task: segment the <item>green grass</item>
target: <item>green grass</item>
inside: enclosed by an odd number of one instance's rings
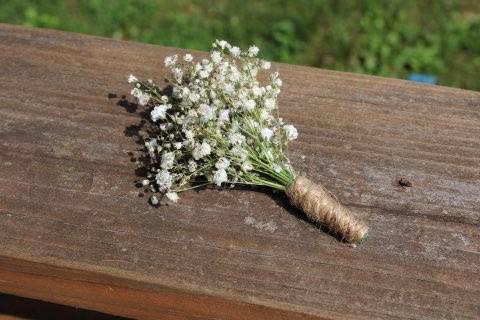
[[[211,1],[159,0],[155,1],[139,0],[77,0],[53,1],[16,0],[0,2],[0,22],[39,27],[44,27],[171,46],[207,50],[213,39],[222,38],[245,47],[253,43],[261,48],[263,56],[274,61],[308,65],[331,69],[403,78],[412,72],[423,72],[437,75],[440,84],[476,90],[480,90],[480,5],[477,1],[457,0],[373,0],[355,1],[341,0],[319,1],[309,0],[231,1],[223,0]]]

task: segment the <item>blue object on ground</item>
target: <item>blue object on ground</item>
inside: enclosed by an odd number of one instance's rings
[[[408,80],[424,83],[431,84],[435,84],[437,83],[437,79],[435,76],[428,74],[416,73],[412,73],[408,76]]]

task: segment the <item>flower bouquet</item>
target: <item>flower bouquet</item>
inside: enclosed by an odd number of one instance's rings
[[[149,200],[156,206],[164,195],[171,201],[176,202],[181,192],[209,185],[221,187],[243,185],[262,186],[285,192],[290,202],[301,210],[311,219],[327,227],[333,233],[353,244],[362,243],[367,237],[368,226],[358,220],[323,187],[302,176],[297,176],[287,156],[287,144],[299,135],[294,125],[284,123],[278,112],[278,98],[283,84],[277,72],[271,73],[265,83],[261,83],[257,77],[260,71],[270,69],[270,62],[257,58],[259,49],[254,45],[245,51],[222,40],[213,42],[210,58],[195,62],[191,54],[170,56],[165,58],[165,65],[169,70],[166,80],[171,86],[169,96],[151,81],[140,81],[131,74],[128,80],[134,87],[131,93],[141,105],[148,106],[149,116],[156,129],[154,134],[145,139],[145,147],[148,153],[147,178],[141,182],[145,186],[149,186],[154,193]]]

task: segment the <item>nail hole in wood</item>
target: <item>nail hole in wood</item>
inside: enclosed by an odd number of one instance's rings
[[[403,178],[403,177],[398,180],[398,185],[404,188],[411,187],[413,186],[411,182],[411,181],[406,178]]]

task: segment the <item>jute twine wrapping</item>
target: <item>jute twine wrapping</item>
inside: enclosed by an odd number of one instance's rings
[[[286,188],[286,193],[291,203],[301,210],[311,219],[327,227],[333,233],[341,237],[351,243],[360,243],[367,237],[368,229],[367,225],[353,216],[349,209],[340,204],[328,191],[319,184],[317,184],[305,177],[299,176]]]

